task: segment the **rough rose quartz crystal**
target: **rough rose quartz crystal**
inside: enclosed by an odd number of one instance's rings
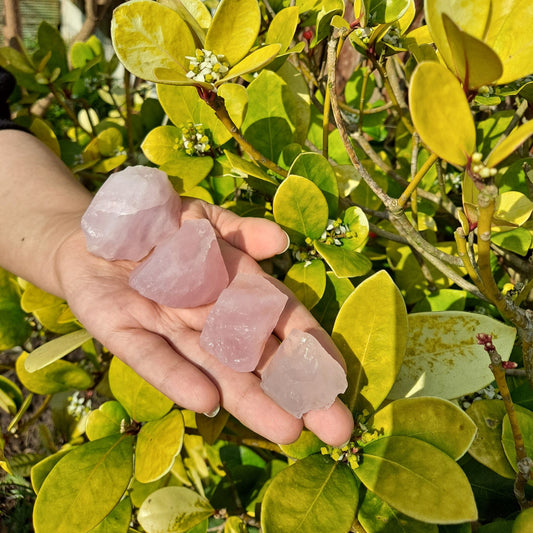
[[[347,387],[347,380],[343,369],[311,334],[297,330],[292,330],[279,347],[262,374],[261,386],[265,393],[284,409],[299,419],[304,414],[311,410],[328,408],[334,401],[337,395],[345,391]]]
[[[253,371],[257,366],[267,340],[274,328],[289,298],[261,275],[239,273],[220,295],[209,314],[200,337],[200,346],[218,358],[221,362],[234,369],[241,372]]]
[[[143,166],[133,166],[111,175],[97,192],[82,218],[81,225],[86,238],[87,248],[91,253],[109,260],[125,259],[137,261],[146,256],[153,247],[178,229],[181,201],[164,172],[154,168]]]
[[[156,246],[151,255],[136,267],[130,274],[129,284],[142,295],[164,305],[176,308],[188,308],[200,306],[214,301],[228,284],[229,278],[213,228],[207,219],[184,221],[178,231]]]

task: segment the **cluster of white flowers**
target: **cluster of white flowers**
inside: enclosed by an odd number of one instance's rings
[[[328,244],[333,244],[337,246],[342,246],[341,238],[350,237],[352,236],[347,226],[342,224],[342,221],[339,219],[335,220],[329,219],[325,230],[322,234],[320,240]]]
[[[191,123],[184,125],[181,128],[182,137],[175,139],[175,148],[182,148],[188,155],[195,156],[193,155],[201,156],[207,154],[211,149],[211,144],[203,126],[204,125]]]
[[[397,47],[401,47],[401,36],[399,28],[395,26],[391,26],[387,33],[382,37],[382,41],[392,46]]]
[[[483,400],[502,399],[502,397],[498,390],[492,385],[488,385],[488,386],[478,391],[472,396],[464,397],[461,402],[463,409],[468,409],[474,402]]]
[[[214,83],[222,79],[229,69],[229,65],[222,54],[217,55],[208,50],[202,49],[196,49],[196,56],[185,56],[189,61],[189,72],[185,75],[189,78],[201,82]]]
[[[67,406],[67,412],[76,419],[78,420],[89,413],[91,409],[91,399],[87,399],[77,391],[73,393],[73,395],[68,398],[69,402]]]

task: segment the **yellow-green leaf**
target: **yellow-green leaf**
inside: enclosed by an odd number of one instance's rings
[[[461,30],[457,24],[447,15],[443,13],[443,21],[445,32],[447,36],[453,61],[447,66],[454,72],[464,86],[470,89],[476,89],[484,85],[488,85],[498,79],[501,75],[503,71],[503,67],[499,58],[495,52],[482,41]]]
[[[368,273],[372,267],[372,263],[368,257],[361,253],[352,249],[349,245],[349,239],[343,239],[343,245],[337,246],[334,244],[328,244],[318,241],[314,242],[314,246],[317,251],[327,262],[337,277],[341,278],[345,278],[362,276]]]
[[[125,435],[119,435],[93,441],[76,448],[60,459],[44,481],[38,493],[34,508],[33,519],[36,533],[87,533],[101,522],[117,504],[127,488],[132,475],[133,437]],[[101,493],[105,489],[105,498]]]
[[[514,130],[500,143],[494,148],[485,161],[486,166],[493,167],[510,155],[524,142],[533,134],[533,120],[531,120]]]
[[[167,174],[177,192],[181,194],[189,191],[196,187],[209,173],[213,166],[213,159],[209,156],[190,156],[182,152],[175,152],[173,157],[160,166],[160,169]]]
[[[59,451],[51,455],[40,461],[31,468],[31,481],[32,487],[36,494],[38,493],[44,481],[54,466],[58,463],[61,458],[72,450],[69,448],[64,448]]]
[[[366,487],[391,506],[406,515],[425,522],[440,524],[456,524],[477,520],[477,510],[469,480],[459,466],[448,455],[431,445],[421,440],[404,436],[392,436],[373,441],[364,447],[363,458],[355,473]]]
[[[138,375],[135,371],[116,357],[114,357],[111,363],[109,371],[109,385],[114,396],[122,405],[133,419],[139,422],[154,420],[161,418],[171,409],[173,402]]]
[[[94,528],[90,530],[90,533],[128,533],[131,520],[132,510],[131,498],[127,497],[120,501],[106,517]]]
[[[530,458],[533,454],[533,412],[520,406],[515,406],[515,413],[523,440],[523,444],[525,448],[525,454]],[[518,472],[517,457],[515,441],[508,414],[503,417],[501,442],[506,456],[511,466],[515,472]]]
[[[474,123],[468,102],[459,82],[445,66],[433,61],[426,61],[419,64],[412,76],[409,92],[410,107],[413,123],[422,140],[430,150],[434,152],[443,159],[457,166],[464,166],[475,149],[476,135]]]
[[[516,518],[513,525],[512,533],[530,533],[533,529],[533,508],[529,507],[522,511]]]
[[[289,235],[294,244],[303,244],[306,237],[313,239],[319,238],[326,228],[328,217],[328,207],[326,199],[318,187],[312,182],[304,177],[292,175],[285,179],[279,187],[273,202],[273,211],[276,222],[282,226]]]
[[[371,17],[371,21],[372,25],[381,24],[385,24],[394,22],[401,18],[408,8],[410,3],[409,0],[369,0],[368,5],[368,11]]]
[[[61,151],[57,137],[55,133],[51,127],[43,120],[39,118],[34,118],[31,124],[30,131],[38,138],[54,153],[59,157],[61,157]]]
[[[159,0],[159,3],[166,5],[176,11],[190,27],[193,30],[200,42],[205,42],[205,36],[212,20],[211,13],[205,4],[200,0]]]
[[[173,464],[175,458],[181,450],[185,428],[182,413],[175,409],[161,419],[148,422],[143,425],[137,437],[135,453],[135,478],[142,483],[148,483],[159,479],[169,472]]]
[[[287,445],[279,445],[285,455],[292,459],[302,459],[312,454],[319,452],[324,443],[310,431],[304,429],[296,441]]]
[[[478,429],[477,435],[468,451],[472,457],[504,478],[515,479],[515,473],[508,461],[503,449],[501,438],[502,438],[502,429],[503,419],[506,414],[506,409],[502,400],[477,400],[467,409],[466,413],[474,422]]]
[[[403,359],[407,340],[407,315],[404,302],[398,289],[386,271],[382,270],[362,282],[345,301],[337,317],[331,336],[343,354],[347,366],[348,388],[343,397],[344,401],[353,412],[361,412],[365,409],[371,412],[375,411],[386,397],[394,383]]]
[[[281,46],[279,43],[275,43],[261,47],[245,57],[243,59],[230,69],[226,76],[215,84],[217,86],[237,77],[241,76],[245,74],[257,71],[272,61],[281,50]]]
[[[324,263],[318,260],[314,260],[309,262],[302,262],[296,263],[290,268],[285,277],[284,282],[304,305],[307,309],[311,309],[318,303],[324,292],[326,284],[326,271]]]
[[[54,362],[75,350],[92,337],[85,329],[80,329],[56,338],[40,346],[30,353],[25,361],[25,367],[28,372],[35,372]]]
[[[280,52],[285,52],[291,44],[299,19],[299,10],[297,6],[292,6],[283,9],[277,13],[271,22],[268,28],[265,39],[265,44],[279,43],[281,46]]]
[[[389,397],[393,399],[416,396],[435,396],[448,399],[453,399],[477,391],[486,386],[494,379],[489,366],[490,361],[483,347],[477,343],[476,334],[485,333],[492,335],[495,346],[504,360],[508,359],[513,346],[516,334],[515,328],[506,325],[488,316],[458,311],[416,313],[409,315],[409,335],[404,361]]]
[[[143,503],[138,512],[138,521],[147,533],[184,533],[213,514],[214,510],[207,499],[192,490],[182,487],[166,487],[153,492]]]
[[[493,218],[494,224],[504,225],[521,226],[529,219],[533,210],[533,203],[523,193],[516,191],[506,191],[499,195],[496,202],[495,211]]]
[[[172,159],[180,149],[178,142],[181,140],[182,134],[180,129],[174,126],[165,125],[154,128],[146,136],[141,146],[145,156],[153,163],[157,165],[161,165]]]
[[[60,360],[52,363],[41,369],[31,373],[26,370],[25,363],[28,353],[24,352],[18,357],[16,364],[16,370],[18,378],[27,389],[38,394],[53,394],[57,392],[73,390],[85,390],[92,386],[93,381],[90,375],[82,368],[76,364]]]
[[[258,0],[222,0],[218,6],[211,25],[207,33],[204,48],[224,56],[231,66],[237,63],[246,55],[253,45],[258,35],[261,21]]]
[[[449,455],[452,459],[457,460],[464,455],[470,446],[476,434],[476,424],[456,404],[439,398],[431,397],[397,399],[376,412],[371,422],[372,428],[378,432],[379,437],[395,435],[414,437],[422,440],[434,446]]]
[[[154,81],[158,81],[154,69],[165,69],[171,72],[179,79],[186,80],[190,85],[190,80],[184,76],[189,69],[186,56],[193,56],[196,48],[194,39],[187,25],[176,11],[158,3],[148,0],[132,0],[117,7],[114,12],[111,27],[111,34],[115,51],[120,60],[130,72],[143,79]]]
[[[106,437],[110,435],[122,433],[123,426],[130,422],[129,416],[120,403],[116,401],[107,401],[97,409],[90,412],[87,419],[85,431],[89,440],[95,440]]]

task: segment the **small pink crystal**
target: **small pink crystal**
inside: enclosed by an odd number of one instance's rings
[[[250,372],[256,368],[267,340],[277,323],[288,297],[262,276],[239,273],[220,295],[209,314],[200,338],[200,346],[215,356],[226,365],[240,372]]]
[[[297,330],[292,330],[279,347],[262,374],[261,386],[265,393],[284,409],[295,417],[299,418],[308,411],[318,409],[325,409],[332,405],[337,395],[345,391],[347,387],[347,380],[343,369],[311,334]]]
[[[205,218],[200,220],[187,220],[183,222],[180,229],[155,247],[151,255],[131,272],[129,282],[130,286],[146,297],[166,306],[178,308],[188,308],[200,306],[214,301],[228,284],[229,278],[213,228]]]
[[[164,172],[154,168],[143,166],[133,166],[111,175],[97,192],[82,218],[81,225],[86,238],[87,248],[91,253],[109,260],[125,259],[137,261],[145,257],[154,246],[178,229],[181,201]]]

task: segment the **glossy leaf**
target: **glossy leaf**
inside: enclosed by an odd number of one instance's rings
[[[306,177],[317,185],[327,200],[329,212],[329,217],[333,219],[337,217],[339,198],[339,194],[336,176],[333,168],[326,158],[320,154],[307,152],[299,155],[294,161],[289,170],[289,174]]]
[[[75,350],[92,337],[84,328],[79,330],[69,333],[48,342],[40,346],[30,353],[25,361],[25,367],[28,372],[33,372],[41,369],[54,362]]]
[[[314,244],[315,248],[319,253],[327,262],[337,277],[344,278],[362,276],[368,273],[372,269],[372,264],[368,257],[363,254],[351,249],[347,246],[337,246],[334,244],[326,244],[317,240]]]
[[[20,290],[15,276],[0,268],[0,350],[10,349],[17,345],[21,345],[29,336],[31,330],[26,320],[26,316],[21,307],[21,303]]]
[[[222,0],[218,6],[211,25],[207,33],[204,48],[218,54],[223,54],[230,65],[234,65],[245,56],[253,45],[258,35],[260,26],[260,10],[257,0]]]
[[[409,335],[404,361],[395,384],[389,396],[392,399],[416,396],[435,396],[448,399],[453,399],[479,390],[488,385],[494,378],[489,366],[488,357],[482,346],[477,344],[476,334],[481,333],[492,334],[494,343],[503,359],[507,360],[511,352],[516,334],[516,330],[488,316],[478,314],[455,311],[442,312],[418,313],[409,315]]]
[[[142,483],[148,483],[159,479],[169,472],[176,456],[180,453],[183,444],[184,426],[183,416],[179,410],[172,410],[163,418],[145,423],[142,427],[137,437],[135,453],[135,478]]]
[[[409,0],[370,0],[368,3],[368,11],[372,25],[391,23],[400,19],[407,10],[410,4]]]
[[[117,7],[114,12],[111,27],[111,34],[115,51],[120,60],[130,72],[143,79],[154,81],[159,81],[154,69],[166,69],[172,73],[177,80],[190,84],[190,80],[185,75],[188,70],[188,62],[185,56],[193,56],[196,48],[193,37],[187,25],[176,11],[156,2],[140,0],[133,0]]]
[[[159,0],[160,3],[169,7],[175,10],[194,32],[200,42],[204,42],[207,31],[212,21],[211,13],[205,4],[200,0]]]
[[[497,199],[493,219],[494,223],[504,225],[509,224],[513,226],[521,226],[529,219],[533,210],[533,204],[526,195],[517,191],[507,191],[500,194]]]
[[[225,521],[224,528],[224,533],[247,533],[248,529],[247,529],[246,524],[242,519],[237,516],[231,516]]]
[[[530,120],[513,131],[500,143],[494,148],[485,161],[486,166],[493,167],[510,155],[533,134],[533,120]]]
[[[271,22],[268,28],[265,39],[265,44],[279,43],[281,46],[280,53],[286,51],[290,45],[294,35],[299,19],[299,10],[297,6],[292,6],[283,9],[277,13]]]
[[[533,530],[533,508],[527,508],[520,513],[515,520],[512,529],[512,533],[527,533]]]
[[[523,438],[525,450],[525,454],[530,457],[533,455],[533,413],[527,409],[515,405],[515,412],[519,427]],[[516,472],[518,471],[517,460],[517,456],[514,438],[508,414],[503,417],[501,442],[506,456],[511,466]]]
[[[38,394],[52,394],[63,391],[74,390],[85,390],[92,386],[93,382],[92,377],[81,367],[76,364],[61,360],[54,362],[42,369],[31,373],[26,370],[25,366],[25,362],[29,354],[24,352],[17,358],[16,367],[17,377],[28,390]]]
[[[61,157],[61,151],[59,143],[56,135],[52,128],[48,124],[48,123],[41,119],[36,117],[33,120],[31,124],[30,131],[38,138],[53,152],[59,157]]]
[[[214,510],[207,499],[195,492],[184,487],[166,487],[153,492],[143,503],[138,512],[138,521],[147,533],[181,533],[187,531],[213,514]]]
[[[474,422],[478,429],[477,435],[468,451],[472,457],[504,478],[515,479],[515,474],[504,452],[501,440],[503,419],[506,413],[505,405],[502,400],[480,400],[472,403],[466,412]]]
[[[101,405],[98,409],[91,411],[88,416],[86,426],[86,433],[89,440],[95,440],[109,436],[122,433],[123,425],[128,424],[130,419],[127,413],[120,403],[116,401],[107,401]]]
[[[304,429],[296,441],[287,445],[279,445],[285,455],[292,459],[303,459],[311,455],[319,452],[324,443],[310,431]]]
[[[120,500],[130,482],[132,471],[132,436],[112,436],[85,444],[74,449],[59,461],[43,482],[35,503],[33,518],[36,533],[69,533],[73,531],[80,533],[88,532],[106,517]],[[105,498],[102,497],[102,487],[105,487]]]
[[[19,387],[9,379],[1,374],[0,377],[0,409],[14,416],[23,403],[23,396]]]
[[[457,79],[442,65],[433,61],[427,61],[419,64],[412,76],[409,94],[410,107],[413,123],[422,140],[430,150],[434,152],[443,159],[454,165],[463,166],[467,163],[469,157],[475,150],[476,137],[474,123],[469,106],[463,91]]]
[[[173,402],[156,389],[137,374],[128,366],[116,357],[114,357],[111,363],[109,371],[109,385],[114,396],[122,405],[133,419],[139,422],[154,420],[161,418],[171,409]]]
[[[31,469],[31,481],[32,487],[36,494],[38,493],[45,479],[61,458],[70,453],[71,449],[66,448],[46,457],[34,465]]]
[[[90,533],[128,533],[132,515],[132,506],[130,498],[126,497],[116,505],[112,511],[94,528],[90,530]]]
[[[358,488],[352,472],[346,465],[334,462],[328,457],[320,455],[310,455],[278,473],[267,488],[262,505],[261,522],[263,533],[278,533],[282,531],[297,531],[303,533],[315,533],[319,531],[328,531],[328,533],[345,533],[350,527],[355,517],[358,499]],[[298,498],[288,498],[286,494],[298,494]]]
[[[439,529],[437,525],[418,521],[403,514],[393,508],[378,497],[377,495],[370,491],[366,491],[365,495],[358,512],[357,518],[367,533],[439,533]]]
[[[306,236],[312,239],[318,239],[326,228],[328,217],[328,208],[326,199],[318,187],[311,181],[303,177],[293,175],[284,180],[278,189],[273,202],[273,211],[276,222],[282,226],[289,235],[292,242],[296,244],[304,244]]]
[[[362,282],[345,301],[337,317],[332,334],[332,338],[344,356],[347,367],[348,389],[343,395],[343,399],[352,412],[375,411],[386,397],[394,383],[403,360],[407,339],[407,315],[404,302],[398,289],[388,274],[382,270]]]
[[[392,436],[373,441],[364,447],[363,459],[355,472],[364,485],[387,503],[397,510],[415,519],[430,523],[443,524],[451,524],[477,520],[477,511],[471,488],[467,478],[458,465],[448,455],[431,445],[421,440],[404,436]]]
[[[378,436],[406,436],[420,439],[434,446],[449,455],[452,459],[457,460],[464,455],[472,443],[477,431],[476,424],[454,403],[436,397],[421,397],[395,400],[375,413],[371,423],[374,430],[378,431]]]
[[[310,43],[310,47],[313,48],[320,42],[328,37],[331,29],[331,21],[336,16],[341,16],[344,12],[344,3],[340,0],[321,0],[318,5],[320,8],[317,13],[316,20],[315,33]]]
[[[171,182],[178,193],[184,193],[190,191],[205,179],[213,167],[213,159],[209,156],[190,156],[182,152],[176,152],[173,158],[158,167],[168,175]]]
[[[233,79],[248,73],[256,72],[269,63],[275,58],[280,51],[281,47],[280,43],[275,43],[258,48],[244,58],[231,68],[225,77],[214,84],[219,85]]]
[[[498,79],[503,74],[503,66],[497,54],[488,46],[480,40],[461,30],[457,24],[447,15],[443,13],[443,24],[450,48],[452,59],[452,64],[448,64],[448,68],[454,72],[464,87],[471,89],[475,89],[484,85],[488,85]]]
[[[215,417],[210,417],[203,414],[197,413],[195,418],[198,431],[207,444],[214,445],[223,430],[229,418],[229,412],[221,408]]]
[[[517,228],[510,231],[492,234],[491,238],[491,242],[506,250],[509,250],[522,256],[526,256],[532,244],[532,236],[530,232],[524,228]]]
[[[318,303],[324,292],[326,284],[326,271],[324,262],[317,260],[306,262],[294,263],[287,273],[284,282],[285,284],[308,309],[311,309]]]
[[[225,154],[232,169],[256,178],[256,180],[247,180],[252,187],[270,193],[273,197],[280,183],[272,176],[266,172],[258,165],[250,161],[244,159],[229,151],[225,151]]]

